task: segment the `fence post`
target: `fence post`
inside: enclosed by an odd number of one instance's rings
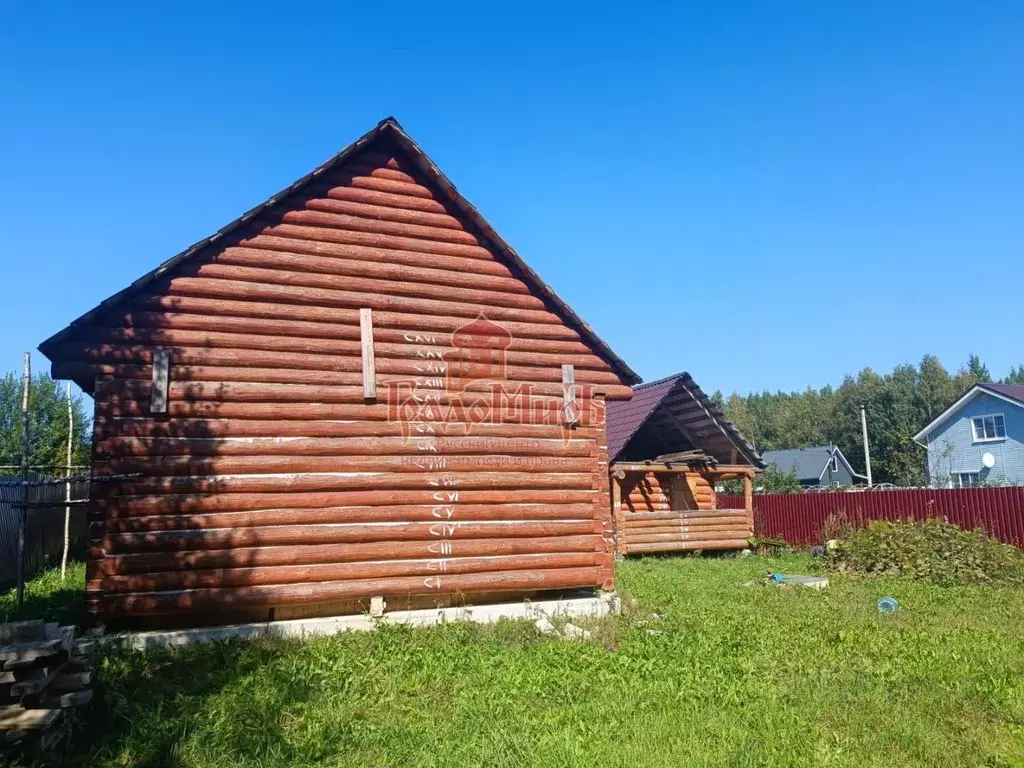
[[[23,390],[22,395],[22,426],[20,488],[19,499],[21,503],[18,518],[17,606],[23,605],[24,597],[26,557],[26,537],[28,493],[29,441],[29,400],[31,381],[31,362],[30,353],[26,352],[24,356]]]
[[[67,390],[68,435],[66,453],[66,478],[64,528],[63,548],[61,564],[61,583],[64,583],[69,549],[70,508],[71,495],[72,453],[74,421],[71,393],[71,382],[67,381]]]

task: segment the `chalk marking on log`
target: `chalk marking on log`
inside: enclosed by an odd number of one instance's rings
[[[439,559],[437,560],[432,560],[427,562],[427,566],[428,570],[435,571],[446,572],[447,568],[447,559]]]
[[[423,347],[416,349],[415,356],[419,358],[434,360],[443,360],[444,351],[437,348],[430,348]]]
[[[435,589],[440,590],[441,586],[441,581],[440,577],[427,577],[423,582],[425,587],[429,589]]]
[[[433,554],[450,555],[452,554],[453,550],[451,542],[443,541],[436,544],[430,544],[427,550]]]
[[[429,531],[432,536],[443,537],[452,537],[460,524],[458,523],[443,523],[432,525],[429,529]]]
[[[418,343],[437,344],[438,342],[436,336],[431,334],[423,334],[407,332],[402,336],[407,342]]]

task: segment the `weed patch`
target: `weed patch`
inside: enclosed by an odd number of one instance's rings
[[[1014,547],[1000,543],[979,531],[965,531],[954,525],[938,520],[928,520],[923,522],[898,522],[874,521],[863,529],[847,528],[828,558],[831,565],[838,570],[876,576],[896,576],[933,583],[941,586],[995,584],[1024,585],[1024,553]]]

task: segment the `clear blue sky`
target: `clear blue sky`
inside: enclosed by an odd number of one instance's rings
[[[514,247],[647,380],[687,368],[707,390],[799,389],[833,383],[866,365],[882,371],[931,351],[953,369],[975,351],[998,376],[1024,359],[1024,4],[1017,2],[807,2],[538,4],[500,12],[487,3],[359,3],[166,3],[0,2],[0,195],[3,293],[0,302],[0,371],[20,367],[21,353],[167,258],[301,176],[387,115],[394,115]]]

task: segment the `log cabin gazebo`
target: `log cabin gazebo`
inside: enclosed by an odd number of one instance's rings
[[[753,533],[752,485],[755,474],[765,466],[757,452],[686,371],[664,379],[634,387],[634,397],[628,401],[607,403],[608,452],[617,552],[622,555],[672,551],[744,549]],[[743,480],[745,504],[743,509],[718,509],[714,483],[734,479]]]

